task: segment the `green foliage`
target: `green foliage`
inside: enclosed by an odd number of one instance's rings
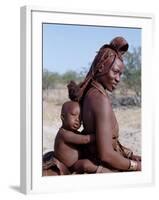
[[[71,80],[75,80],[78,83],[82,81],[84,77],[83,76],[82,74],[75,71],[71,70],[68,71],[63,74],[54,73],[49,71],[46,69],[44,69],[43,72],[43,89],[45,90],[57,88],[55,87],[59,84],[61,85],[69,83]]]
[[[136,49],[134,48],[132,52],[127,52],[124,59],[125,61],[125,69],[123,74],[122,79],[125,84],[127,88],[127,89],[131,89],[135,92],[137,96],[140,96],[141,94],[141,49],[140,47]]]
[[[61,78],[62,79],[60,75],[58,73],[54,73],[49,71],[46,69],[44,69],[43,74],[43,89],[46,89],[55,88],[56,84],[59,82],[61,82]]]
[[[68,70],[70,71],[65,72],[62,76],[63,83],[67,83],[71,81],[69,80],[75,80],[76,82],[80,82],[82,79],[83,78],[80,73],[76,72],[72,70]]]

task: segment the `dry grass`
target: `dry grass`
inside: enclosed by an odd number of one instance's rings
[[[122,144],[130,148],[131,149],[137,154],[141,155],[141,108],[128,108],[124,109],[119,108],[114,110],[119,124],[119,138]]]

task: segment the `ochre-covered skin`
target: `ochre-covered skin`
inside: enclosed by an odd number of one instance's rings
[[[77,86],[73,81],[68,85],[69,95],[70,99],[75,100],[80,102],[82,111],[82,117],[84,128],[84,132],[95,135],[95,145],[89,144],[86,146],[88,147],[86,152],[89,152],[88,156],[96,158],[102,166],[121,171],[128,171],[130,166],[130,159],[137,160],[137,170],[141,171],[141,157],[133,155],[131,158],[129,158],[117,151],[116,145],[118,144],[119,127],[114,113],[112,107],[108,94],[105,90],[112,92],[116,87],[120,81],[120,78],[124,70],[124,65],[122,55],[128,50],[128,45],[125,39],[121,37],[118,37],[113,39],[109,45],[103,45],[98,52],[84,81]]]
[[[61,114],[62,123],[62,127],[59,130],[56,136],[54,146],[54,156],[67,167],[72,171],[75,171],[79,173],[85,173],[83,172],[91,173],[95,172],[97,169],[97,165],[95,165],[90,161],[87,159],[83,159],[82,152],[82,148],[86,145],[91,143],[94,142],[94,135],[90,134],[84,135],[77,131],[80,127],[81,123],[81,119],[80,106],[78,102],[68,101],[63,104]]]
[[[137,171],[141,171],[141,157],[134,155],[132,151],[121,145],[118,139],[119,135],[119,127],[107,91],[112,92],[116,87],[120,81],[120,78],[124,70],[123,55],[128,49],[128,43],[123,37],[116,37],[108,44],[103,45],[99,50],[93,61],[89,71],[84,81],[77,85],[73,80],[68,85],[69,98],[74,101],[74,105],[66,102],[65,106],[62,109],[61,117],[62,121],[62,126],[57,135],[55,141],[55,150],[54,155],[59,161],[53,162],[60,170],[59,174],[69,174],[65,168],[64,170],[63,164],[74,172],[77,173],[103,173],[124,171],[128,171],[132,170]],[[82,134],[77,131],[80,126],[80,120],[83,122],[84,129]],[[76,107],[79,103],[82,113]],[[75,116],[80,119],[74,119]],[[60,161],[63,165],[60,166]],[[70,115],[75,114],[74,117]],[[134,162],[135,164],[131,166]]]

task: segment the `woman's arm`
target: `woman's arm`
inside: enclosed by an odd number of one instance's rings
[[[114,122],[114,114],[112,110],[112,108],[109,101],[106,97],[102,96],[101,95],[100,102],[100,106],[96,106],[94,110],[94,118],[96,126],[96,137],[97,151],[99,155],[98,155],[102,162],[108,164],[114,168],[120,170],[128,170],[130,166],[130,160],[126,158],[125,158],[113,149],[112,142],[113,133],[114,127],[113,128]],[[141,165],[138,167],[141,168]]]

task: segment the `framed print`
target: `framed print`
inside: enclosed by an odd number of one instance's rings
[[[33,7],[21,7],[21,14],[21,191],[24,193],[73,191],[100,188],[134,186],[149,185],[153,183],[154,170],[153,165],[153,117],[152,92],[152,81],[151,70],[153,70],[152,61],[152,45],[153,37],[152,33],[153,21],[152,14],[117,13],[102,11],[84,11],[76,10],[72,11]],[[76,111],[73,115],[73,110],[77,106]],[[109,64],[108,71],[104,71]],[[75,119],[76,114],[76,122],[70,121]],[[104,79],[100,77],[108,77]]]

